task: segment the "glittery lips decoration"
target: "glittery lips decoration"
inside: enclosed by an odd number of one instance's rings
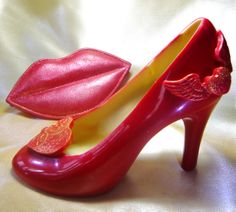
[[[9,104],[21,110],[30,114],[41,118],[60,119],[69,116],[76,118],[89,111],[101,104],[118,90],[128,73],[131,64],[128,62],[108,53],[93,49],[82,49],[74,53],[63,58],[57,59],[46,59],[40,60],[32,64],[19,79],[14,87],[9,94],[6,100]]]

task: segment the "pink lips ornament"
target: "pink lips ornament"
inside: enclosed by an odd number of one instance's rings
[[[37,61],[30,66],[20,78],[8,96],[6,100],[9,104],[21,110],[30,114],[41,118],[60,119],[66,117],[64,116],[78,117],[96,107],[110,97],[115,92],[116,92],[127,75],[131,65],[130,63],[115,56],[105,52],[93,49],[81,49],[74,53],[63,58],[57,59],[45,59]]]

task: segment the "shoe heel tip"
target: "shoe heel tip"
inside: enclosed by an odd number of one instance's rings
[[[194,171],[196,169],[196,165],[186,165],[182,164],[181,166],[184,171],[188,171],[189,172],[190,171]]]

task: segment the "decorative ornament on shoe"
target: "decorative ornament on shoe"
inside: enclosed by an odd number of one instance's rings
[[[42,130],[39,134],[30,141],[27,145],[30,149],[38,153],[43,155],[54,156],[62,154],[64,150],[71,142],[72,137],[72,133],[71,129],[73,124],[73,120],[70,116],[60,120],[56,122],[56,124],[50,126],[43,129]]]
[[[228,92],[230,88],[231,80],[231,76],[229,71],[228,68],[224,67],[218,67],[213,70],[213,72],[212,76],[208,76],[204,78],[204,82],[202,83],[201,84],[200,76],[197,74],[190,74],[179,80],[172,81],[166,80],[163,82],[166,89],[170,91],[173,95],[186,99],[193,101],[200,101],[205,100],[211,96],[212,95],[220,96]]]
[[[231,77],[230,73],[232,72],[232,68],[228,46],[223,34],[219,29],[216,33],[217,35],[217,43],[214,54],[216,62],[219,66],[214,69],[211,76],[206,76],[202,83],[199,75],[195,73],[190,74],[178,80],[165,80],[163,83],[166,89],[170,91],[174,95],[186,99],[193,101],[201,101],[206,99],[213,95],[220,96],[228,92],[230,88],[231,82]]]

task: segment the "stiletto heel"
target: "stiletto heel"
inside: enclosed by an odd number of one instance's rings
[[[193,170],[196,166],[198,157],[199,149],[202,137],[205,127],[213,109],[216,104],[215,102],[215,104],[209,107],[186,118],[183,118],[183,120],[185,128],[185,135],[184,150],[183,154],[182,163],[181,165],[184,170],[189,171]]]
[[[86,196],[99,194],[108,191],[118,183],[126,173],[146,143],[159,131],[173,122],[183,119],[186,127],[186,138],[183,162],[183,168],[189,170],[195,167],[201,138],[205,125],[214,106],[223,94],[228,92],[231,80],[230,75],[232,69],[228,47],[223,35],[220,31],[217,32],[213,26],[207,19],[202,18],[195,21],[179,35],[159,54],[132,79],[114,95],[103,104],[75,120],[70,117],[64,119],[49,127],[44,129],[16,154],[13,160],[13,168],[16,174],[31,186],[53,194],[69,196]]]

